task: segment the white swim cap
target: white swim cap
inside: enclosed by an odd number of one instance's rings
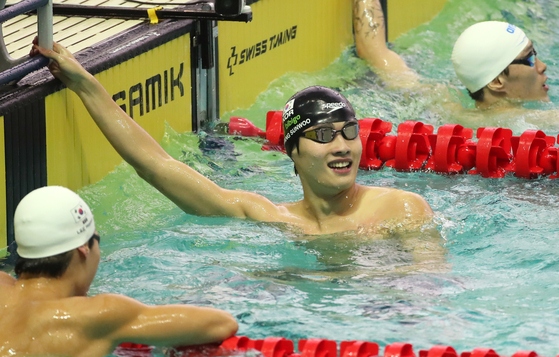
[[[15,239],[18,245],[17,252],[23,258],[35,259],[49,257],[72,250],[86,243],[93,235],[95,231],[95,225],[92,212],[86,203],[74,192],[66,188],[58,186],[48,186],[34,190],[23,198],[17,207],[14,216],[14,225]]]
[[[488,21],[475,24],[466,29],[459,37],[454,46],[452,60],[457,76],[467,89],[473,92],[480,90],[494,79],[519,55],[529,42],[524,32],[519,28],[506,22]]]

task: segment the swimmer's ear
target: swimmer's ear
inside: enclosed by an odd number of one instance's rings
[[[88,256],[90,252],[90,248],[88,242],[85,243],[85,244],[77,248],[75,249],[77,249],[80,256],[81,257],[85,258]]]
[[[506,78],[503,74],[500,74],[488,84],[487,83],[487,88],[492,91],[497,92],[506,92],[505,88]]]

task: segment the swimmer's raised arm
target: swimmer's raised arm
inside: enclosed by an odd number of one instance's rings
[[[258,221],[283,223],[299,228],[307,234],[324,234],[357,229],[376,225],[388,219],[400,219],[399,210],[387,209],[391,202],[380,203],[374,196],[384,194],[383,190],[361,188],[355,181],[363,146],[358,138],[358,126],[352,106],[340,93],[324,87],[310,87],[295,94],[286,105],[292,109],[285,111],[283,119],[286,134],[285,147],[299,175],[303,189],[303,199],[297,202],[276,204],[256,193],[223,189],[188,166],[168,155],[156,141],[118,106],[98,81],[79,64],[69,51],[55,43],[52,51],[34,46],[31,54],[40,53],[53,60],[49,67],[52,73],[78,95],[101,131],[120,155],[132,166],[140,176],[170,199],[187,213],[202,216],[220,216],[252,219]],[[365,194],[372,204],[363,204]],[[305,120],[299,121],[302,115],[308,116]]]
[[[119,154],[136,170],[139,175],[170,199],[187,213],[203,216],[221,216],[247,218],[264,221],[277,221],[279,216],[287,212],[284,208],[277,206],[263,196],[248,192],[223,189],[185,164],[173,158],[139,125],[118,106],[99,82],[81,66],[69,51],[55,42],[51,51],[34,45],[30,55],[39,53],[53,60],[49,67],[52,74],[77,94],[100,129]]]
[[[361,58],[365,59],[377,74],[388,84],[399,87],[412,87],[418,84],[418,77],[417,73],[410,69],[401,57],[396,53],[388,48],[385,41],[386,35],[384,15],[379,0],[353,0],[353,20],[357,53]]]
[[[203,344],[223,341],[237,333],[238,325],[234,318],[227,312],[213,308],[182,305],[148,306],[135,300],[121,295],[103,294],[90,298],[90,303],[101,306],[100,310],[92,308],[91,325],[89,325],[90,333],[106,340],[113,341],[114,347],[123,342],[130,342],[160,346],[182,346]]]

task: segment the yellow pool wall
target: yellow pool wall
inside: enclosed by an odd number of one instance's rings
[[[130,116],[130,93],[137,96],[139,92],[131,89],[138,84],[142,84],[143,100],[143,116],[138,105],[132,106],[134,119],[158,141],[162,140],[166,121],[178,132],[192,131],[191,105],[190,50],[190,36],[183,36],[100,73],[95,76],[111,95],[125,92],[126,99],[116,99],[117,104],[126,106],[126,111]],[[48,185],[61,185],[74,190],[95,183],[115,169],[122,159],[109,143],[88,113],[78,96],[67,88],[48,96],[45,100],[47,136],[47,169]],[[165,90],[164,83],[165,71],[167,75],[167,100],[162,98],[160,107],[158,91],[156,89],[155,99],[156,105],[154,110],[152,104],[154,99],[151,95],[151,84],[148,93],[150,93],[149,113],[147,109],[146,80],[159,75],[161,79],[163,98]],[[182,74],[183,94],[177,87],[173,88],[175,98],[171,99],[170,77],[172,68],[176,80],[182,64],[183,69]]]
[[[442,9],[448,0],[429,0],[425,1],[411,0],[387,0],[387,7],[388,41],[393,41],[401,35],[414,28],[433,19]]]

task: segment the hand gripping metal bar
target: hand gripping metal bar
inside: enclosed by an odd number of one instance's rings
[[[52,31],[53,26],[52,11],[52,0],[24,0],[8,8],[4,8],[5,0],[0,0],[0,24],[17,16],[36,9],[38,13],[38,29],[39,45],[45,48],[52,49],[53,38]],[[31,58],[27,56],[19,59],[14,59],[10,57],[5,46],[2,34],[0,30],[1,39],[0,48],[0,70],[3,70],[0,74],[0,85],[4,85],[22,78],[29,73],[48,65],[49,60],[42,56]]]

